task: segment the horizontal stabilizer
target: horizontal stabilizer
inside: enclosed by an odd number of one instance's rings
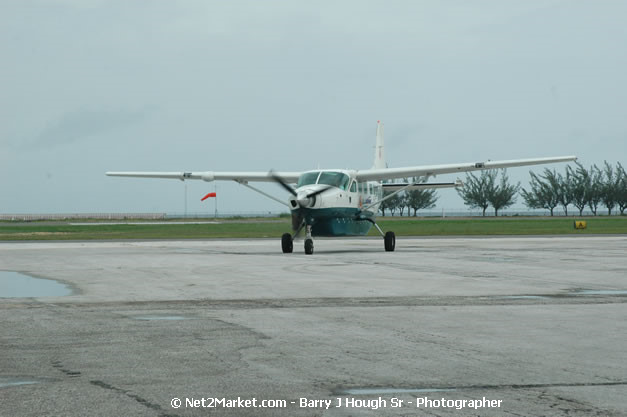
[[[449,188],[462,187],[463,185],[462,180],[458,180],[453,183],[418,183],[411,185],[408,183],[400,183],[382,184],[384,191],[396,191],[401,189],[405,189],[409,191],[429,189],[445,188]]]

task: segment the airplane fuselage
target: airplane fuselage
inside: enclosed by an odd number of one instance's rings
[[[355,177],[355,171],[343,170],[315,170],[305,172],[301,175],[296,190],[297,196],[291,198],[290,202],[294,226],[297,227],[303,221],[311,227],[312,236],[358,236],[367,234],[374,223],[379,204],[371,205],[382,199],[383,194],[381,182],[375,181],[358,182]],[[304,197],[324,187],[330,187],[321,193],[309,199]]]

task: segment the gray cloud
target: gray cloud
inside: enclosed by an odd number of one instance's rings
[[[141,122],[146,116],[146,112],[135,112],[119,110],[90,110],[84,109],[74,112],[65,114],[57,121],[51,124],[42,131],[32,140],[25,143],[25,146],[32,148],[46,148],[70,144],[80,141],[87,141],[92,140],[99,135],[112,134],[128,126]]]
[[[3,211],[182,210],[182,183],[105,178],[106,170],[303,170],[317,167],[370,168],[376,120],[384,121],[390,166],[460,162],[478,159],[506,159],[576,153],[586,165],[627,155],[627,129],[624,116],[627,100],[627,28],[623,21],[627,10],[625,2],[562,1],[532,0],[521,2],[486,1],[302,2],[284,1],[180,2],[73,0],[35,0],[27,2],[0,2],[0,57],[5,65],[0,66],[0,178],[10,178],[19,170],[20,180],[0,182]],[[234,184],[219,183],[221,210],[276,210],[282,207]],[[442,190],[440,203],[448,208],[463,206],[456,193]],[[214,188],[212,184],[189,182],[190,195]],[[510,170],[512,181],[528,181],[528,169]],[[190,200],[189,210],[206,210],[210,205]],[[282,197],[281,190],[269,186],[272,192]]]

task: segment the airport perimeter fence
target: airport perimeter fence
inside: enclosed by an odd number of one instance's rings
[[[462,208],[452,209],[441,208],[430,210],[418,210],[416,217],[483,217],[482,210],[471,210]],[[539,209],[517,208],[512,208],[505,210],[499,210],[498,217],[551,217],[550,210]],[[409,215],[406,209],[401,216],[398,210],[392,215],[388,210],[384,216],[379,212],[377,216],[384,217],[415,217],[412,209]],[[553,217],[563,217],[567,215],[562,209],[554,209]],[[569,210],[567,216],[570,217],[580,217],[578,209]],[[590,217],[595,215],[589,210],[583,210],[581,217]],[[485,217],[494,217],[494,210],[490,208],[485,212]],[[607,212],[598,209],[597,216],[607,216]],[[613,212],[612,215],[620,215],[620,212]]]
[[[230,211],[228,212],[219,212],[216,217],[214,213],[186,213],[179,212],[169,213],[165,216],[169,219],[194,218],[227,218],[250,217],[290,217],[290,212],[256,211]],[[483,217],[482,210],[473,210],[465,208],[441,208],[429,210],[419,210],[415,217]],[[519,208],[512,208],[505,210],[500,210],[497,217],[501,217],[550,216],[550,211],[541,209],[530,209],[523,207]],[[414,217],[413,210],[411,210],[409,215],[406,208],[402,216],[397,209],[393,215],[388,209],[384,216],[379,212],[377,217]],[[554,217],[564,217],[565,214],[563,210],[556,208],[554,211]],[[575,217],[579,216],[579,210],[568,210],[568,217]],[[489,208],[486,212],[485,217],[494,217],[494,210]],[[584,210],[581,216],[589,217],[594,215],[590,210]],[[604,216],[608,214],[602,210],[598,210],[598,216]]]
[[[202,212],[190,212],[186,213],[176,212],[166,214],[166,219],[204,218],[257,218],[255,217],[261,218],[280,217],[282,216],[289,217],[291,213],[285,212],[263,211],[226,211],[224,212],[212,213]]]
[[[0,221],[17,221],[21,222],[38,221],[83,220],[164,220],[191,219],[200,219],[255,218],[290,217],[290,213],[286,212],[260,211],[232,211],[216,213],[199,213],[195,212],[181,213],[74,213],[48,214],[0,214]],[[482,217],[482,211],[478,210],[454,209],[438,209],[418,211],[416,217],[431,218]],[[528,217],[539,216],[549,217],[551,213],[547,210],[530,210],[523,208],[517,208],[500,211],[498,217]],[[413,218],[413,209],[409,215],[406,209],[402,217],[397,210],[393,215],[387,210],[385,217],[378,213],[380,218]],[[568,217],[579,217],[579,210],[569,210]],[[554,209],[554,217],[564,217],[565,213],[561,210]],[[592,212],[584,209],[582,216],[588,217],[595,216]],[[486,210],[486,217],[494,217],[494,210]],[[598,216],[607,216],[607,212],[599,210]],[[621,215],[616,212],[611,215]]]
[[[211,218],[266,217],[271,217],[290,216],[289,212],[274,212],[270,211],[266,212],[252,211],[236,211],[234,212],[219,212],[216,217],[214,213],[169,213],[165,216],[169,219],[200,218]],[[419,210],[415,217],[483,217],[482,210],[470,210],[462,208],[450,209]],[[550,210],[532,210],[524,208],[512,208],[514,209],[499,210],[498,217],[539,216],[550,216]],[[377,217],[391,217],[397,218],[404,217],[414,217],[413,210],[409,212],[405,209],[402,217],[397,209],[393,215],[388,209],[384,216],[379,212]],[[554,211],[554,217],[565,216],[564,212],[556,209]],[[579,216],[578,210],[568,211],[568,217]],[[494,210],[486,210],[485,217],[494,217]],[[581,216],[594,216],[592,212],[584,210]],[[597,214],[602,215],[607,214],[600,211]]]
[[[166,219],[166,213],[64,213],[60,214],[0,214],[0,221],[18,221],[22,222],[35,221],[48,221],[71,220],[85,220],[89,219],[102,220],[140,220],[138,219],[161,220]]]
[[[229,211],[227,212],[211,213],[186,213],[179,212],[169,213],[165,216],[169,219],[194,218],[227,218],[250,217],[290,217],[290,212],[260,211]],[[418,210],[416,217],[483,217],[482,210],[477,210],[465,208],[439,208],[428,210]],[[531,209],[524,207],[514,208],[516,207],[498,211],[498,217],[550,217],[550,211],[543,209]],[[388,209],[384,216],[378,211],[377,217],[414,217],[413,210],[408,213],[406,208],[402,216],[397,209],[393,215]],[[564,217],[566,215],[562,208],[555,208],[553,217]],[[569,208],[567,217],[579,217],[579,210]],[[595,214],[589,210],[583,210],[581,217],[591,217]],[[490,208],[486,210],[485,217],[494,217],[494,210]],[[597,211],[597,216],[607,216],[607,212],[601,209]],[[616,210],[612,214],[612,216],[621,214]]]

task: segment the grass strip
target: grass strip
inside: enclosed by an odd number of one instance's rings
[[[292,231],[289,218],[278,222],[259,222],[249,219],[241,222],[231,221],[217,224],[101,225],[92,226],[70,225],[66,223],[15,225],[5,223],[0,226],[0,241],[52,240],[112,240],[135,239],[192,239],[215,238],[279,238],[283,233]],[[627,217],[597,217],[582,219],[587,221],[587,230],[575,230],[573,224],[574,218],[496,218],[445,219],[419,218],[391,219],[379,218],[378,223],[384,231],[393,230],[397,236],[452,236],[475,235],[575,235],[598,234],[627,234]],[[373,227],[370,232],[370,236],[377,236],[378,232]]]

